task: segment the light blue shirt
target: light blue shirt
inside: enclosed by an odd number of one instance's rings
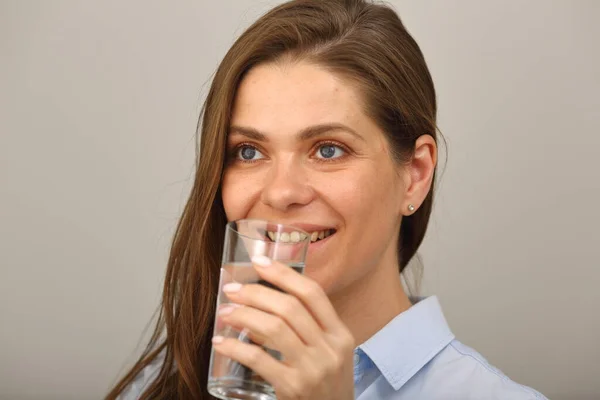
[[[456,340],[449,328],[436,297],[432,296],[418,302],[409,309],[396,317],[373,336],[355,350],[354,362],[355,400],[494,400],[498,399],[523,400],[546,399],[543,395],[528,387],[515,383],[487,362],[480,354]]]
[[[354,365],[355,399],[360,400],[547,400],[544,396],[532,389],[514,382],[493,367],[478,353],[455,339],[446,322],[437,298],[433,296],[415,303],[411,308],[397,316],[373,336],[355,350]],[[157,377],[163,361],[163,353],[147,366],[118,398],[120,400],[137,400],[153,380]]]

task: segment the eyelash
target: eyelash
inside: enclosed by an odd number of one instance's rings
[[[338,162],[346,158],[350,153],[348,147],[336,141],[327,140],[318,143],[314,148],[316,150],[311,153],[315,154],[321,147],[328,146],[333,146],[338,147],[343,150],[344,154],[340,157],[332,159],[320,158],[315,158],[318,162],[327,163],[331,163]]]
[[[232,160],[232,162],[240,162],[246,164],[252,164],[261,161],[260,159],[258,160],[245,160],[238,158],[238,154],[241,149],[247,147],[253,148],[262,153],[263,153],[258,146],[255,145],[251,143],[244,142],[237,145],[232,149],[229,155],[230,160]]]
[[[318,158],[314,158],[317,162],[324,163],[331,163],[338,162],[346,158],[351,152],[348,147],[336,141],[326,140],[318,143],[313,148],[312,154],[315,154],[318,149],[324,146],[330,145],[338,147],[343,150],[344,154],[340,157],[334,159]],[[257,160],[245,160],[237,158],[237,155],[240,150],[245,147],[251,147],[264,154],[259,147],[251,143],[245,142],[237,145],[233,148],[228,157],[235,162],[240,162],[246,164],[252,164],[261,161],[261,159]]]

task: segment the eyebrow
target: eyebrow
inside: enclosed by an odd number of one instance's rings
[[[337,123],[327,123],[312,126],[305,128],[298,133],[297,132],[296,138],[300,141],[306,141],[326,134],[332,131],[344,131],[361,140],[365,141],[364,137],[363,137],[351,128],[343,124]],[[267,135],[253,128],[235,125],[234,125],[229,128],[229,133],[238,133],[250,139],[263,142],[269,142]]]

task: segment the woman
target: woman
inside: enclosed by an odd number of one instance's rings
[[[425,234],[432,207],[437,155],[435,88],[420,49],[391,8],[361,0],[296,0],[276,7],[250,27],[233,45],[218,69],[204,107],[200,129],[201,144],[195,182],[176,232],[170,256],[159,323],[144,355],[106,398],[111,399],[210,399],[206,389],[210,347],[252,368],[274,386],[279,399],[541,399],[543,395],[513,382],[491,366],[477,353],[453,338],[435,297],[413,302],[404,291],[399,275],[415,254]],[[275,360],[254,345],[211,336],[225,222],[246,218],[254,218],[301,225],[312,232],[328,232],[310,245],[304,277],[270,260],[257,260],[255,267],[263,278],[283,288],[286,294],[252,284],[236,288],[228,297],[243,306],[218,315],[225,323],[246,328],[283,354],[286,363]]]

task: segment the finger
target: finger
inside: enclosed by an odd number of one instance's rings
[[[275,387],[280,386],[283,378],[288,375],[291,369],[270,355],[259,346],[252,344],[242,342],[236,339],[229,338],[225,338],[221,336],[215,336],[213,339],[213,349],[217,352],[236,361],[252,370]]]
[[[312,315],[300,301],[293,296],[267,287],[262,285],[254,284],[241,285],[239,284],[230,284],[223,287],[224,294],[225,292],[230,300],[238,304],[242,304],[265,312],[277,316],[285,321],[295,332],[300,339],[306,344],[318,346],[323,343],[323,331]]]
[[[249,331],[251,339],[255,342],[269,348],[280,352],[286,361],[292,362],[298,359],[302,354],[306,352],[306,347],[295,331],[288,325],[288,323],[279,317],[251,307],[239,307],[231,306],[222,308],[219,313],[218,319],[227,324],[241,331],[245,329]]]
[[[269,282],[301,300],[323,329],[330,332],[336,332],[346,329],[336,312],[328,298],[322,289],[316,282],[297,272],[288,266],[263,256],[259,256],[252,259],[258,273],[263,279]]]

